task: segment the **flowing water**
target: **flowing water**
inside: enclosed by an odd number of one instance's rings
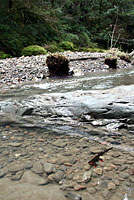
[[[73,93],[84,92],[86,97],[86,92],[90,93],[90,91],[96,91],[109,89],[117,86],[126,85],[134,85],[134,69],[127,69],[125,70],[121,70],[106,72],[92,73],[88,73],[82,76],[76,77],[71,77],[63,79],[48,79],[41,82],[35,82],[27,83],[17,86],[12,86],[10,89],[4,88],[1,91],[0,97],[0,101],[3,102],[21,101],[30,98],[34,100],[37,95],[39,100],[45,94],[50,102],[52,96],[57,98],[59,95],[64,101],[64,95],[68,96]],[[53,135],[53,134],[62,135],[68,134],[71,135],[79,135],[82,137],[86,137],[92,140],[96,140],[102,143],[115,146],[115,147],[128,152],[134,152],[134,132],[126,129],[118,130],[117,121],[109,119],[111,122],[109,127],[109,120],[103,121],[95,120],[91,123],[87,123],[80,120],[76,120],[75,117],[59,116],[58,117],[54,115],[55,116],[47,116],[43,122],[45,125],[40,124],[39,122],[38,127],[36,130],[37,134],[41,135],[45,133]],[[0,137],[1,141],[4,141],[8,139],[9,135],[8,131],[4,131]],[[123,195],[121,200],[128,200],[129,198],[128,196],[133,187],[130,188],[128,184],[128,192],[124,193],[124,198]],[[106,129],[103,129],[102,123],[106,123],[105,124],[109,131],[106,131]],[[23,132],[16,132],[16,137],[20,137]],[[90,116],[86,116],[88,121],[90,121]],[[11,138],[15,135],[11,133],[10,136]],[[68,106],[63,100],[64,106]],[[101,126],[93,126],[99,124]],[[37,120],[35,116],[35,120]],[[30,128],[26,130],[30,130]]]
[[[71,92],[71,94],[79,91],[86,92],[103,90],[116,87],[116,86],[127,85],[134,85],[134,69],[127,69],[123,70],[115,70],[107,72],[92,73],[88,73],[82,76],[76,77],[72,77],[61,79],[48,79],[41,82],[34,82],[17,86],[13,86],[9,89],[5,89],[4,91],[1,91],[1,97],[0,99],[5,101],[11,102],[15,100],[19,101],[33,96],[33,100],[36,95],[40,95],[38,99],[45,94],[49,99],[51,95],[61,96],[62,100],[62,94],[69,96]],[[115,138],[116,141],[112,141],[112,144],[118,146],[118,148],[123,148],[129,151],[134,151],[133,145],[128,146],[122,145],[122,137],[125,136],[126,138],[127,130],[120,132],[118,131],[116,125],[116,121],[113,120],[109,127],[110,132],[102,131],[101,126],[94,129],[90,125],[85,123],[79,122],[72,118],[64,116],[57,117],[54,116],[46,118],[45,122],[45,126],[38,126],[38,128],[42,128],[46,129],[52,133],[61,134],[68,134],[73,135],[78,134],[82,136],[86,136],[92,139],[102,141],[106,140],[109,137]],[[128,139],[134,137],[133,131],[127,135]],[[96,123],[103,123],[98,121],[93,122]],[[65,102],[62,103],[66,104]],[[64,105],[67,106],[69,105]]]

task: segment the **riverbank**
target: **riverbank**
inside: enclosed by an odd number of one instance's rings
[[[16,85],[20,83],[31,82],[39,81],[43,80],[48,77],[48,69],[45,63],[45,60],[46,56],[42,55],[38,56],[24,57],[15,58],[3,59],[5,60],[0,60],[0,76],[1,74],[0,81],[0,87],[9,87],[12,85]],[[104,53],[74,52],[65,52],[67,53],[63,53],[70,59],[76,59],[76,61],[70,61],[69,68],[70,66],[70,70],[74,71],[74,76],[78,76],[86,74],[88,72],[92,72],[109,71],[109,66],[104,64],[104,59],[107,54],[108,53]],[[130,68],[134,66],[132,64],[118,58],[118,62],[117,69]],[[77,58],[85,58],[83,57],[88,57],[92,59],[82,60],[77,60]]]
[[[0,155],[1,153],[0,162],[0,199],[7,200],[14,200],[21,199],[25,200],[29,199],[33,200],[38,198],[38,200],[46,200],[55,198],[56,200],[63,199],[61,200],[74,199],[91,200],[97,199],[102,200],[106,199],[113,200],[125,199],[125,197],[132,200],[134,196],[133,183],[134,185],[134,152],[128,152],[114,148],[103,155],[102,158],[104,162],[97,162],[96,169],[87,163],[95,154],[108,148],[107,143],[100,143],[90,140],[86,137],[64,135],[64,136],[51,134],[42,129],[30,129],[12,128],[7,126],[0,129]],[[131,141],[134,146],[134,140]]]

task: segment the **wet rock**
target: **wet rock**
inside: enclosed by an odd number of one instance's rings
[[[25,165],[24,167],[27,169],[29,169],[33,167],[33,162],[32,161],[28,161]]]
[[[55,165],[50,163],[45,163],[43,164],[44,170],[47,174],[49,174],[53,173],[55,169]]]
[[[82,197],[80,195],[70,192],[69,192],[65,194],[65,198],[66,197],[71,200],[82,200]]]
[[[10,141],[9,146],[14,147],[20,147],[22,144],[23,143],[11,142]]]
[[[34,184],[37,185],[43,182],[45,180],[43,178],[29,170],[28,170],[26,171],[25,171],[21,179],[21,182],[26,183]]]
[[[62,180],[64,176],[64,172],[60,171],[56,172],[55,174],[51,174],[48,176],[48,180],[51,181],[56,181],[58,183]]]
[[[83,192],[82,196],[82,200],[94,200],[94,199],[93,195],[92,195],[87,192]],[[101,200],[101,199],[100,198],[100,200]]]
[[[0,178],[4,177],[6,174],[6,170],[2,169],[0,169]]]
[[[102,175],[103,171],[102,168],[94,168],[93,171],[94,172],[99,175]]]
[[[66,146],[67,144],[64,140],[60,139],[59,139],[54,142],[53,143],[54,146],[61,147],[62,148]]]
[[[116,185],[112,182],[108,183],[108,189],[111,190],[115,190],[116,189]]]
[[[22,171],[24,168],[24,166],[20,164],[21,165],[17,164],[12,164],[12,166],[8,167],[8,172],[13,173],[17,173],[15,172]]]
[[[74,190],[77,191],[83,190],[87,188],[86,187],[85,185],[80,185],[76,184],[75,186],[74,184]]]
[[[11,176],[11,178],[9,178],[13,181],[17,181],[20,180],[24,172],[22,171],[17,172],[15,175]]]
[[[44,171],[41,163],[39,162],[37,162],[33,164],[33,166],[32,171],[37,174],[43,174]]]
[[[125,165],[123,165],[118,169],[121,171],[123,171],[127,169],[127,165],[123,164]]]
[[[125,179],[129,177],[129,174],[124,172],[120,172],[119,176],[123,179]]]
[[[88,171],[84,173],[83,177],[83,181],[87,183],[88,182],[91,180],[92,175],[92,171]]]

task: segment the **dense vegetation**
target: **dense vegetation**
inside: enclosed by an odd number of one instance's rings
[[[126,50],[131,51],[134,46],[134,25],[133,21],[134,15],[134,0],[68,0],[64,1],[60,0],[16,0],[0,0],[0,51],[13,56],[20,56],[23,48],[30,45],[39,45],[53,50],[58,48],[62,49],[64,44],[66,45],[65,41],[73,42],[69,44],[72,45],[72,49],[85,50],[100,47],[98,48],[120,47]]]

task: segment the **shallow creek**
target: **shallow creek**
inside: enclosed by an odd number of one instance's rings
[[[1,116],[4,116],[0,121],[1,127],[0,137],[1,143],[5,143],[10,142],[10,148],[6,151],[11,151],[12,146],[10,139],[24,137],[23,140],[34,148],[34,140],[31,144],[30,140],[37,139],[38,136],[46,141],[43,135],[51,136],[49,144],[51,140],[53,141],[52,137],[60,138],[75,137],[77,142],[80,135],[80,142],[83,137],[86,141],[83,145],[83,149],[87,148],[87,140],[99,142],[100,145],[113,146],[115,154],[111,154],[114,160],[112,165],[117,175],[113,184],[111,183],[111,179],[105,180],[104,175],[101,181],[102,181],[100,187],[96,186],[94,190],[90,191],[93,197],[95,193],[101,195],[98,199],[123,200],[134,200],[133,188],[134,181],[134,130],[132,120],[130,124],[126,126],[127,115],[121,119],[118,117],[117,119],[110,117],[99,117],[98,119],[96,115],[91,116],[89,111],[87,111],[88,101],[91,93],[92,98],[90,101],[94,100],[94,94],[98,94],[98,104],[99,104],[100,97],[99,90],[101,93],[103,98],[104,93],[104,103],[106,97],[106,102],[109,101],[107,105],[111,105],[111,98],[113,102],[118,94],[114,94],[114,89],[113,92],[114,96],[107,96],[108,94],[104,92],[107,91],[118,86],[124,87],[131,86],[134,88],[134,70],[130,69],[122,70],[106,72],[92,73],[77,77],[73,77],[62,79],[49,79],[42,82],[34,82],[17,86],[13,86],[9,88],[3,88],[0,92],[0,100]],[[127,87],[124,91],[116,90],[123,95],[123,105],[129,102],[127,101],[124,103],[127,97]],[[99,185],[99,176],[102,175],[98,170],[93,176],[93,180],[97,180]],[[11,157],[5,161],[8,167],[15,160]],[[20,111],[23,110],[23,105],[33,109],[28,114],[24,114],[28,110]],[[105,174],[109,179],[112,168],[111,166],[107,166],[107,171],[110,175]],[[85,194],[89,192],[87,188],[82,200],[86,200],[90,198]],[[118,195],[112,197],[112,192],[116,190],[115,194],[121,193],[118,198]],[[2,156],[0,165],[1,169],[4,162],[4,158]],[[130,154],[126,163],[123,159],[123,154],[126,160],[127,158],[127,154]],[[21,153],[20,152],[15,154],[17,159]],[[100,165],[103,169],[103,173],[106,167],[104,165]],[[80,180],[76,178],[77,183],[81,184]],[[4,157],[4,155],[1,149],[0,152]],[[118,170],[115,166],[117,161]],[[132,103],[133,94],[130,99]],[[98,109],[103,110],[98,105]],[[3,115],[3,110],[7,115]],[[87,153],[85,149],[83,155]],[[5,152],[5,156],[10,154]],[[78,188],[74,186],[76,192]],[[92,145],[98,148],[96,144]],[[17,145],[12,148],[18,148]],[[59,181],[62,186],[63,182]],[[45,104],[43,108],[43,100]],[[9,114],[9,118],[5,118]],[[30,133],[32,133],[32,137],[30,137]],[[82,191],[85,189],[83,185]],[[79,194],[82,194],[81,189]],[[109,163],[110,158],[107,159]],[[75,138],[74,141],[74,146],[75,145]],[[119,158],[121,155],[121,161]]]

